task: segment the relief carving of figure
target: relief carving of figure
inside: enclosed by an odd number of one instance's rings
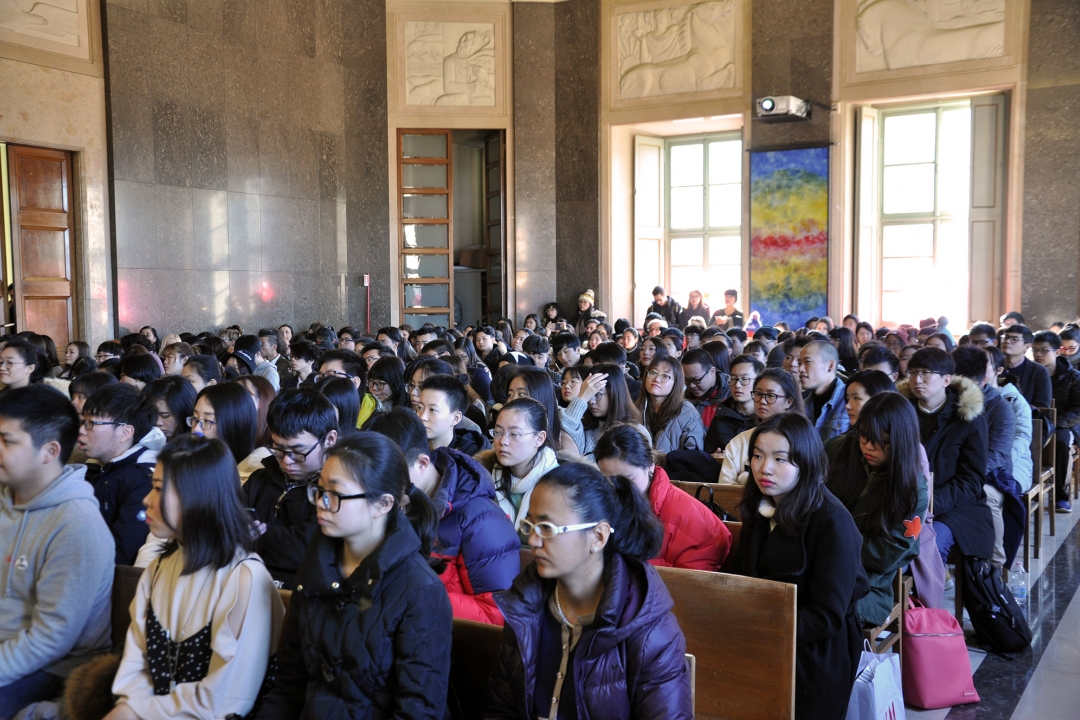
[[[407,105],[424,105],[493,106],[495,102],[495,57],[494,26],[458,23],[406,23],[406,83]],[[445,48],[453,43],[453,53],[446,54]]]
[[[0,0],[0,28],[22,34],[75,46],[80,46],[78,8],[77,0]]]
[[[1004,55],[1005,0],[864,0],[860,5],[857,18],[856,72],[869,72],[997,57]]]
[[[619,37],[620,99],[631,99],[735,87],[735,17],[734,0],[717,0],[712,2],[620,15],[619,20]]]

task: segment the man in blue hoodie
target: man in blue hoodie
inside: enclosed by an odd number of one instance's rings
[[[42,384],[5,391],[0,397],[0,627],[0,718],[10,717],[29,703],[52,699],[62,692],[65,678],[72,668],[98,652],[107,651],[110,643],[110,601],[114,568],[114,546],[91,487],[85,480],[85,465],[65,465],[75,444],[80,420],[65,395]]]

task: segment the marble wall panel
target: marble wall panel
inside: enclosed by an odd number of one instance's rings
[[[228,211],[228,268],[235,270],[262,270],[261,196],[256,194],[229,192],[227,201]]]
[[[347,245],[346,252],[349,271],[345,279],[347,297],[345,314],[357,324],[369,314],[374,328],[389,322],[394,301],[390,293],[389,202],[389,182],[387,174],[388,140],[386,17],[385,3],[380,0],[357,0],[343,5],[343,33],[346,38],[364,38],[364,42],[347,42],[343,48],[344,80],[344,179],[346,198]],[[327,287],[320,298],[328,302],[340,295],[340,289],[333,292]],[[363,274],[371,276],[370,309],[367,304],[367,290],[363,285]]]
[[[224,270],[229,268],[230,234],[229,194],[222,190],[193,189],[191,193],[192,204],[193,252],[193,265],[195,270]]]
[[[599,292],[600,267],[599,205],[600,191],[599,175],[600,53],[600,0],[569,0],[555,5],[555,129],[557,298],[562,308],[574,308],[578,294],[588,287]]]
[[[106,61],[112,66],[108,94],[112,161],[115,171],[116,264],[122,271],[121,322],[155,322],[158,327],[197,330],[238,322],[246,326],[273,325],[288,321],[342,320],[342,274],[349,271],[349,256],[370,262],[363,271],[384,276],[390,260],[385,248],[365,257],[372,235],[349,234],[350,194],[359,192],[360,199],[383,213],[382,237],[386,237],[386,186],[371,188],[371,178],[385,177],[385,147],[369,140],[385,133],[385,76],[373,81],[371,67],[358,62],[352,98],[360,123],[353,128],[352,147],[361,149],[361,162],[347,163],[345,53],[346,22],[371,30],[377,25],[368,11],[343,0],[120,0],[109,5],[104,21]],[[171,292],[171,303],[151,302],[154,291],[141,285],[199,287],[199,292]],[[370,99],[381,82],[382,110],[371,110]],[[301,274],[311,291],[298,295]],[[380,57],[379,50],[371,50],[364,59]],[[385,46],[380,64],[385,75]]]
[[[1080,312],[1080,177],[1076,172],[1080,159],[1080,70],[1080,4],[1067,0],[1031,0],[1029,64],[1024,154],[1023,255],[1021,290],[1022,311],[1032,327],[1044,327],[1057,320],[1070,321]]]
[[[810,121],[772,124],[754,123],[751,129],[751,148],[756,149],[806,143],[830,142],[831,136],[830,112],[832,89],[833,47],[833,0],[756,0],[752,4],[752,96],[756,98],[769,95],[792,95],[815,103]],[[799,22],[789,22],[791,17],[799,17]]]

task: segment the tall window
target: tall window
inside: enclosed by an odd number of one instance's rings
[[[952,327],[966,327],[969,311],[969,216],[972,163],[972,113],[970,100],[927,107],[882,111],[882,130],[880,138],[881,320],[892,325],[928,317],[948,316]]]
[[[724,290],[735,289],[742,295],[741,279],[742,251],[741,231],[742,217],[742,145],[740,132],[670,139],[666,142],[667,194],[666,242],[667,291],[684,306],[691,290],[699,290],[714,309],[722,306]]]

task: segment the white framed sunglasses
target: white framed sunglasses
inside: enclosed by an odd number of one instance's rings
[[[584,523],[566,526],[557,526],[554,524],[546,521],[535,523],[524,518],[518,521],[516,529],[519,533],[530,537],[534,531],[542,539],[551,539],[560,534],[577,531],[590,529],[600,524],[599,522]],[[612,528],[611,532],[613,535],[614,531]]]

